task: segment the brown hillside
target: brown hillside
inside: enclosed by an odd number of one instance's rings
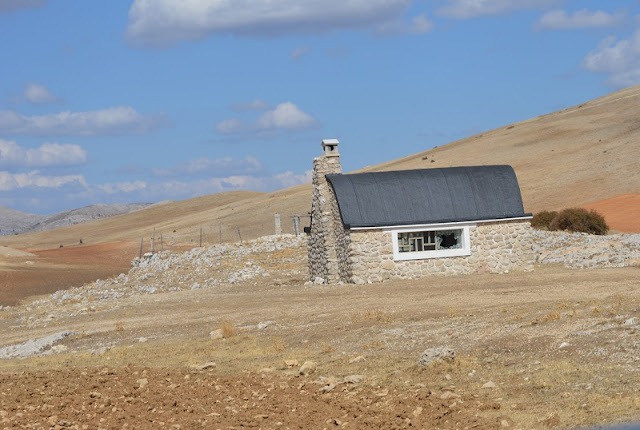
[[[633,194],[628,194],[617,196],[597,202],[585,205],[584,208],[597,211],[602,214],[606,214],[606,220],[612,230],[624,232],[640,232],[640,194],[637,193]]]
[[[486,164],[511,164],[516,171],[522,190],[526,211],[535,211],[583,205],[623,194],[640,192],[640,144],[640,86],[635,86],[574,107],[490,131],[407,157],[367,168],[362,171],[396,170]],[[78,244],[81,237],[85,244],[107,243],[114,241],[139,241],[150,236],[153,228],[162,233],[168,244],[193,244],[199,242],[199,228],[203,226],[205,242],[218,242],[218,228],[222,223],[223,241],[238,241],[237,228],[244,239],[273,233],[273,213],[282,213],[284,232],[292,232],[290,215],[307,213],[310,207],[310,186],[307,184],[271,193],[231,192],[201,197],[154,207],[128,214],[50,231],[0,238],[0,244],[16,248],[45,249]]]

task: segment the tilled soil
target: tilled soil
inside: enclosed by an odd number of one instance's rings
[[[98,368],[73,369],[1,375],[0,422],[7,428],[135,428],[146,429],[169,428],[217,428],[310,429],[333,428],[386,429],[415,427],[420,428],[455,427],[496,428],[495,419],[474,416],[478,401],[471,397],[449,396],[436,393],[425,387],[385,388],[343,383],[328,392],[310,378],[251,373],[231,377],[218,374],[215,370],[197,370],[129,367],[113,368]]]

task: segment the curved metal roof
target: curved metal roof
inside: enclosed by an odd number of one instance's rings
[[[335,193],[343,222],[346,227],[372,227],[423,224],[514,218],[531,215],[524,212],[520,190],[513,167],[506,165],[493,166],[475,166],[348,174],[332,174],[326,176]]]

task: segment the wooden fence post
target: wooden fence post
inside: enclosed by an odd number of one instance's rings
[[[140,259],[142,258],[143,246],[143,238],[141,238],[140,245],[139,253],[139,257]]]
[[[240,231],[240,227],[237,227],[237,232],[241,243],[243,242],[242,239],[241,233]]]

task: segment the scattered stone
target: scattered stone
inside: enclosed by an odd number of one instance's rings
[[[141,343],[145,343],[149,340],[145,337],[140,337],[139,339],[138,337],[138,342]]]
[[[346,383],[352,384],[356,384],[364,380],[364,376],[362,375],[353,374],[355,375],[351,375],[345,376],[343,382]]]
[[[146,378],[141,378],[136,381],[137,385],[138,385],[138,389],[142,390],[143,389],[148,385],[148,379]]]
[[[56,345],[51,347],[51,350],[56,353],[60,353],[65,352],[68,350],[68,347],[64,345]]]
[[[426,366],[434,362],[440,361],[449,362],[454,362],[456,354],[454,350],[448,347],[438,347],[434,348],[430,348],[424,351],[420,357],[418,364],[420,366]]]
[[[457,399],[461,397],[459,394],[454,393],[450,391],[446,391],[440,395],[440,399],[442,400],[453,399]]]
[[[195,365],[191,367],[195,369],[198,370],[204,370],[214,368],[216,367],[216,363],[214,362],[207,362],[201,365]]]
[[[211,331],[209,334],[210,339],[214,340],[218,340],[224,338],[223,330],[221,329],[218,329]]]
[[[264,329],[268,327],[275,322],[269,320],[269,321],[262,322],[258,323],[257,328],[260,330]]]
[[[336,388],[336,385],[332,383],[330,383],[324,386],[319,389],[322,393],[327,393],[331,391]]]
[[[307,376],[314,373],[316,370],[317,366],[315,362],[311,361],[305,361],[299,370],[299,374],[303,376]]]
[[[571,345],[567,342],[563,342],[559,345],[558,349],[564,349]]]
[[[634,317],[633,317],[624,321],[623,325],[628,326],[634,325],[638,324],[638,318]]]
[[[388,395],[389,391],[388,389],[384,389],[380,391],[375,393],[377,397],[384,397]]]
[[[39,354],[50,348],[56,343],[67,337],[74,335],[74,332],[67,330],[50,335],[42,338],[29,340],[20,344],[8,346],[0,349],[0,359],[7,358],[23,358]]]
[[[291,368],[295,367],[299,365],[298,361],[294,359],[287,359],[289,360],[284,360],[284,363],[286,367]]]
[[[361,355],[349,360],[349,364],[353,364],[358,363],[362,361],[365,361],[365,357]]]
[[[496,388],[496,384],[494,382],[490,381],[489,381],[482,385],[483,390],[484,389],[494,389]]]
[[[415,417],[417,417],[422,414],[423,408],[419,406],[412,412],[412,415]]]

